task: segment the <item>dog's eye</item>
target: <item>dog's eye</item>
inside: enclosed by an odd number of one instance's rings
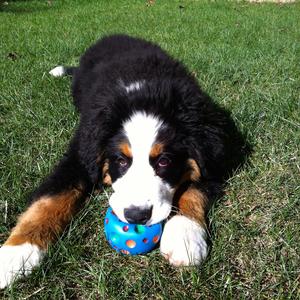
[[[121,157],[117,159],[117,161],[118,165],[122,168],[126,168],[128,166],[128,162],[125,158],[121,158]]]
[[[167,157],[161,157],[158,161],[157,163],[157,167],[162,168],[166,168],[171,162],[171,160]]]

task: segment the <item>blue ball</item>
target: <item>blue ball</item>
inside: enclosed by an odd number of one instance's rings
[[[135,255],[140,254],[144,254],[150,251],[155,248],[159,241],[161,237],[163,227],[162,222],[148,226],[144,225],[136,224],[129,224],[121,221],[115,214],[109,206],[106,214],[104,222],[104,228],[106,237],[108,241],[112,248],[121,253]]]

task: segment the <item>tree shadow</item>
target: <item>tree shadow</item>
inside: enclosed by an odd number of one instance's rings
[[[46,11],[48,10],[52,10],[56,8],[56,6],[52,4],[52,1],[42,1],[31,3],[25,0],[16,0],[18,1],[13,0],[3,1],[5,0],[0,0],[0,13],[5,13],[24,14],[33,13]]]

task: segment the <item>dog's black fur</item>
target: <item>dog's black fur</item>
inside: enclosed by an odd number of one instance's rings
[[[117,195],[115,207],[121,211],[128,222],[146,224],[155,209],[156,223],[165,219],[172,213],[177,214],[168,219],[165,225],[160,246],[161,253],[174,265],[188,265],[201,263],[207,255],[206,228],[205,214],[212,200],[222,191],[224,181],[244,159],[243,147],[244,143],[228,112],[215,103],[199,87],[195,79],[181,63],[171,57],[158,46],[146,41],[124,35],[113,35],[102,39],[86,51],[82,57],[79,66],[65,69],[65,74],[72,75],[72,93],[75,105],[80,114],[80,121],[66,153],[53,171],[33,193],[28,209],[22,214],[3,247],[0,248],[0,287],[5,287],[22,274],[25,266],[30,270],[36,266],[49,245],[56,240],[95,187],[100,189],[105,184],[118,184],[117,178],[124,176],[123,186],[127,187],[128,182],[133,183],[126,191],[129,195],[124,195],[129,201],[122,205],[123,189],[118,195],[115,191],[110,201]],[[130,141],[126,144],[129,148],[121,148],[125,135],[121,128],[133,117],[138,115],[148,120],[160,121],[148,158],[147,149],[141,148],[146,154],[136,164],[143,166],[137,173],[126,173],[135,157],[126,149],[130,148]],[[145,196],[135,195],[135,176],[143,176],[145,171],[152,176],[139,181],[139,191],[149,186],[147,180],[153,183],[150,187],[156,188],[152,202],[152,190]],[[134,147],[139,150],[142,128],[135,130]],[[143,212],[147,208],[147,218],[140,216],[124,215],[129,210]],[[124,165],[118,159],[117,152],[125,149],[127,161]],[[132,203],[133,197],[146,199]],[[141,206],[151,202],[151,208]],[[137,202],[141,207],[136,207]]]
[[[68,68],[67,73],[73,75],[72,92],[74,103],[80,114],[80,122],[68,151],[54,171],[34,194],[35,200],[40,195],[45,193],[56,194],[79,183],[84,184],[86,193],[89,193],[93,185],[101,185],[101,170],[100,165],[107,152],[106,146],[108,142],[120,129],[123,121],[127,119],[133,111],[144,111],[158,116],[172,126],[172,134],[168,133],[168,139],[187,156],[194,158],[201,170],[201,182],[197,183],[210,196],[220,192],[220,188],[223,181],[242,160],[241,146],[243,141],[228,113],[211,100],[209,96],[200,89],[195,79],[180,62],[172,58],[158,46],[142,39],[132,38],[125,35],[112,35],[104,38],[88,49],[82,57],[78,68]],[[133,93],[127,93],[122,86],[143,79],[146,87]]]

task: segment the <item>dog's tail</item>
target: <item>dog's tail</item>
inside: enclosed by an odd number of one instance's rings
[[[61,66],[57,66],[50,71],[49,70],[49,74],[55,77],[61,77],[67,75],[69,76],[73,76],[74,73],[77,68],[75,67],[66,67],[59,65]]]

